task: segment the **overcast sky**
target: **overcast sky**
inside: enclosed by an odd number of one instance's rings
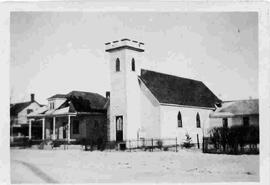
[[[11,49],[10,76],[11,102],[28,101],[31,93],[35,93],[37,100],[41,103],[46,103],[47,98],[58,93],[67,93],[73,90],[79,90],[99,93],[105,96],[105,91],[110,90],[110,82],[108,56],[103,43],[124,38],[128,38],[146,43],[143,58],[142,68],[202,81],[222,100],[246,99],[250,97],[258,98],[258,26],[257,13],[163,13],[159,12],[153,13],[143,12],[121,13],[114,13],[36,12],[12,12],[11,17]]]

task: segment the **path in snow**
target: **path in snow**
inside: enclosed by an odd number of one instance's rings
[[[49,183],[58,183],[58,182],[49,176],[37,167],[34,165],[30,163],[22,161],[16,160],[13,161],[16,163],[20,163],[27,167],[32,172],[38,177],[44,181],[44,182]]]

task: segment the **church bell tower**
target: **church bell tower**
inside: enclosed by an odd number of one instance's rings
[[[139,128],[141,124],[140,115],[140,88],[138,79],[138,75],[140,75],[141,67],[140,53],[144,52],[144,43],[128,39],[122,39],[116,41],[105,43],[105,51],[109,53],[109,60],[111,84],[110,103],[110,114],[109,137],[110,141],[115,141],[119,142],[131,139],[137,139],[137,133]]]

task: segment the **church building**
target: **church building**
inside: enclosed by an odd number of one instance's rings
[[[215,108],[216,104],[222,102],[215,95],[203,82],[195,80],[170,75],[148,70],[141,68],[141,56],[144,51],[144,43],[127,39],[122,39],[116,41],[105,43],[106,51],[109,55],[111,83],[110,102],[109,102],[107,115],[109,116],[108,131],[107,136],[110,141],[121,141],[145,138],[176,138],[180,141],[184,140],[186,133],[192,138],[193,142],[197,142],[197,138],[202,143],[203,132],[209,125],[209,115]]]

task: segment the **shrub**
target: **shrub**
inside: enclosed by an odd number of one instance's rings
[[[168,147],[164,147],[163,149],[164,151],[168,151],[170,149]]]
[[[259,127],[257,126],[250,126],[248,127],[240,125],[236,125],[229,128],[219,127],[212,128],[210,131],[210,139],[211,141],[214,145],[217,150],[221,144],[222,147],[223,145],[223,151],[225,151],[227,146],[229,147],[230,153],[237,153],[238,148],[239,144],[241,148],[241,152],[243,151],[244,145],[249,144],[255,144],[259,143]]]
[[[218,149],[220,145],[222,146],[225,151],[226,144],[227,144],[229,139],[228,132],[228,128],[220,127],[215,127],[210,130],[210,139],[212,143],[213,143],[215,148]]]
[[[163,141],[160,139],[158,140],[157,141],[157,146],[160,150],[161,149],[163,145]]]
[[[190,137],[188,133],[185,134],[186,138],[184,141],[182,146],[186,148],[190,148],[193,146],[192,142],[192,138]]]

